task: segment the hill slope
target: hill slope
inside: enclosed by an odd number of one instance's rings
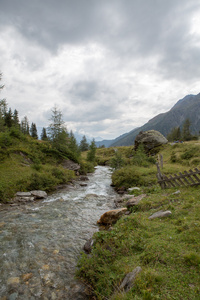
[[[151,119],[147,123],[140,127],[131,131],[120,138],[118,138],[112,142],[109,146],[126,146],[133,145],[135,138],[140,131],[144,131],[153,129],[159,131],[165,136],[170,132],[172,128],[180,126],[181,127],[185,119],[189,118],[191,122],[191,131],[194,133],[199,132],[200,128],[200,93],[196,95],[188,95],[184,97],[184,98],[180,100],[172,107],[170,111],[158,115]]]

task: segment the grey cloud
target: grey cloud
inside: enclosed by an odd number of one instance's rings
[[[82,101],[86,101],[88,102],[96,100],[96,96],[99,91],[99,86],[97,82],[95,81],[85,81],[81,80],[79,81],[74,83],[72,88],[71,88],[69,92],[72,98],[74,97]]]

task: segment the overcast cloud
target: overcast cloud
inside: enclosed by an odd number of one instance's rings
[[[137,127],[142,125],[157,114],[168,111],[178,100],[189,94],[196,94],[200,92],[199,84],[200,74],[200,4],[199,0],[67,0],[17,0],[0,0],[0,71],[3,75],[2,83],[6,85],[0,96],[7,99],[8,104],[13,110],[17,109],[21,118],[27,116],[30,123],[34,122],[38,126],[48,126],[52,107],[56,104],[62,112],[68,129],[93,137],[100,136],[107,139],[114,138]]]

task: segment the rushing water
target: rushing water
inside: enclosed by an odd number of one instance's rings
[[[43,201],[0,212],[0,300],[31,299],[68,299],[66,295],[69,291],[72,284],[78,256],[86,240],[90,238],[94,232],[98,230],[96,223],[100,216],[106,211],[113,208],[113,202],[117,195],[110,185],[111,181],[111,175],[108,167],[97,167],[95,173],[89,176],[89,181],[87,181],[87,186],[81,186],[77,183],[64,190],[55,193]]]

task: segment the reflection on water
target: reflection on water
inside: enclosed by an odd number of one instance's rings
[[[81,187],[78,183],[73,186],[49,196],[45,201],[39,202],[5,212],[0,212],[0,264],[1,268],[0,279],[0,299],[32,299],[67,299],[66,295],[73,281],[73,277],[78,255],[86,240],[91,237],[94,232],[98,230],[96,222],[103,213],[113,207],[113,202],[117,195],[110,186],[111,180],[111,175],[110,170],[106,167],[97,167],[95,173],[89,176],[89,180],[86,187]]]

